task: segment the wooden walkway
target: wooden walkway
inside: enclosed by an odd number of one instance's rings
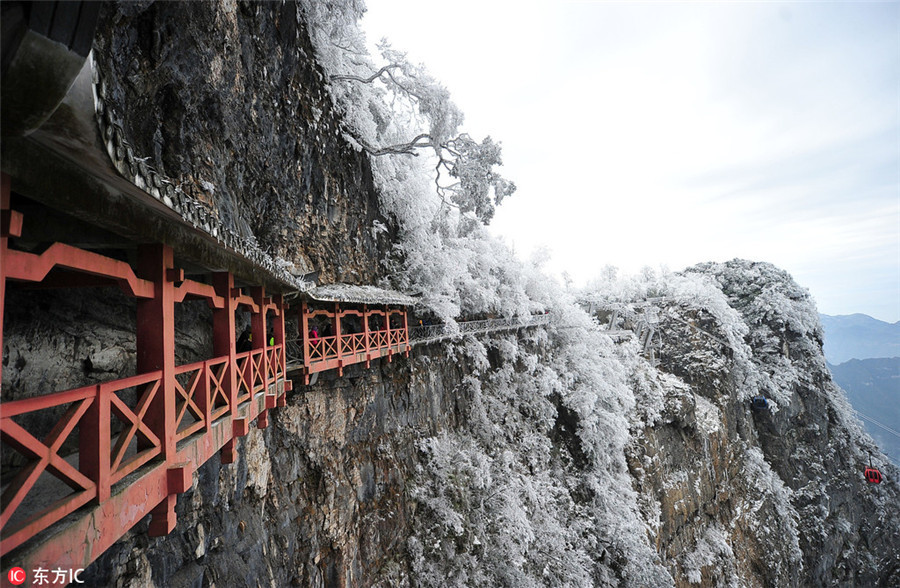
[[[0,402],[0,437],[4,452],[14,452],[22,465],[4,471],[0,552],[27,570],[68,561],[74,567],[84,567],[150,513],[150,535],[166,535],[176,526],[175,499],[192,486],[193,472],[218,453],[223,464],[236,461],[236,439],[247,434],[253,420],[260,429],[268,426],[268,410],[285,405],[285,393],[292,388],[285,372],[283,295],[267,296],[263,285],[237,288],[231,272],[209,272],[205,281],[189,280],[175,262],[173,249],[161,243],[138,245],[135,265],[58,241],[38,255],[15,247],[26,217],[10,206],[10,177],[2,175],[2,238],[0,242],[0,322],[6,307],[7,281],[18,287],[46,287],[67,288],[114,286],[136,300],[136,375],[33,397]],[[204,300],[213,310],[213,358],[185,365],[176,365],[175,306],[189,300]],[[236,315],[249,311],[253,341],[252,350],[236,352]],[[64,492],[47,492],[54,487],[63,487]]]

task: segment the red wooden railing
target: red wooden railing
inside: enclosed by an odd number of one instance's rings
[[[24,568],[85,567],[149,513],[151,535],[163,535],[175,528],[175,497],[191,487],[193,472],[218,452],[224,464],[236,460],[235,439],[248,433],[251,421],[263,429],[268,423],[268,409],[284,405],[292,383],[286,379],[283,297],[268,297],[261,286],[251,287],[248,294],[235,287],[233,276],[225,272],[214,273],[210,285],[186,279],[183,271],[174,267],[173,250],[163,245],[140,245],[137,266],[58,242],[39,254],[9,248],[9,241],[21,235],[24,216],[10,209],[9,177],[3,174],[0,255],[0,325],[5,304],[7,282],[44,282],[55,287],[118,285],[124,293],[137,299],[137,375],[37,397],[0,402],[0,440],[3,450],[18,453],[19,460],[6,459],[0,508],[0,553],[6,558],[15,549],[16,564]],[[213,307],[213,359],[175,366],[174,305],[199,298]],[[241,305],[250,311],[255,350],[235,352],[235,313]],[[267,346],[267,323],[272,322],[274,345]]]
[[[343,368],[354,363],[365,363],[368,368],[372,359],[386,356],[390,362],[394,353],[408,355],[410,347],[409,343],[407,313],[405,309],[371,309],[364,305],[362,310],[354,309],[343,310],[336,303],[333,310],[320,309],[312,310],[305,301],[301,308],[299,330],[301,334],[303,357],[303,365],[305,380],[308,385],[313,373],[336,369],[339,376],[343,374]],[[334,335],[310,337],[310,333],[317,316],[334,328]],[[342,333],[342,318],[354,315],[362,326],[362,332]],[[370,318],[379,321],[381,329],[370,329]],[[400,326],[391,326],[392,321],[396,321]]]
[[[3,173],[0,255],[0,326],[2,322],[7,282],[41,282],[52,287],[115,286],[137,300],[137,375],[37,397],[0,402],[0,444],[23,457],[3,473],[0,512],[0,552],[5,558],[12,553],[22,568],[85,567],[149,513],[151,535],[165,535],[175,527],[175,497],[191,487],[193,472],[218,453],[225,464],[236,460],[236,438],[248,434],[251,421],[262,429],[268,425],[268,409],[286,405],[285,393],[292,388],[287,378],[283,296],[266,296],[262,285],[240,290],[229,272],[212,273],[211,284],[189,280],[174,264],[174,251],[163,245],[138,245],[136,266],[62,243],[53,244],[39,255],[9,247],[9,241],[21,235],[24,216],[10,209],[10,179]],[[345,366],[402,353],[408,356],[410,350],[406,309],[380,308],[309,310],[304,302],[301,321],[305,375],[335,368],[341,376]],[[213,310],[213,353],[217,357],[176,367],[174,312],[176,303],[204,299]],[[236,353],[235,312],[241,307],[251,312],[253,350]],[[319,315],[332,320],[333,335],[309,338],[309,321]],[[342,332],[341,318],[356,316],[363,332]]]
[[[0,527],[4,531],[0,551],[6,553],[32,536],[39,530],[48,527],[98,496],[98,481],[95,476],[86,475],[68,463],[58,452],[89,409],[96,404],[99,386],[90,386],[41,398],[3,403],[0,421],[0,432],[3,442],[30,460],[29,464],[19,469],[10,482],[4,494]],[[13,515],[35,486],[42,473],[48,470],[72,489],[72,493],[43,507],[26,520],[17,524],[10,524]],[[14,417],[33,412],[61,407],[66,406],[64,414],[57,420],[50,433],[41,442],[16,422]]]
[[[0,430],[3,443],[24,456],[30,462],[13,474],[3,497],[2,516],[2,552],[7,553],[58,521],[90,502],[101,505],[108,500],[115,485],[155,460],[164,461],[167,467],[182,466],[194,451],[178,452],[166,459],[162,457],[163,440],[153,432],[146,418],[151,403],[163,388],[161,370],[150,373],[57,393],[2,403]],[[188,461],[193,471],[235,437],[235,428],[228,427],[213,439],[213,425],[233,418],[251,421],[273,404],[275,393],[263,394],[262,375],[265,369],[273,383],[285,381],[282,344],[237,355],[232,362],[228,356],[181,366],[175,369],[176,417],[166,435],[204,447],[202,461]],[[72,493],[10,523],[29,494],[38,490],[38,479],[47,470],[72,489]],[[16,422],[21,417],[60,407],[64,410],[42,442]],[[227,393],[228,371],[240,372],[243,364],[246,375],[241,385],[245,392],[238,397],[238,410],[234,410]],[[77,457],[77,465],[72,465],[58,452],[76,428],[78,453],[67,456],[69,460]],[[167,496],[162,492],[142,498],[145,505],[154,506]],[[134,389],[136,401],[131,407],[120,394]],[[112,428],[115,418],[124,426],[118,431]],[[265,402],[250,402],[254,396]],[[118,529],[120,537],[128,528]],[[275,362],[263,361],[267,356]]]

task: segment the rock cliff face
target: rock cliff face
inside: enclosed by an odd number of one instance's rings
[[[325,374],[313,386],[296,385],[286,407],[271,410],[269,427],[240,438],[236,463],[222,466],[216,457],[195,472],[192,489],[178,497],[178,527],[167,537],[149,538],[144,520],[91,565],[82,577],[89,585],[124,586],[572,585],[711,586],[900,585],[900,471],[884,465],[885,483],[868,487],[860,474],[875,446],[862,434],[824,366],[820,331],[810,299],[788,276],[763,263],[732,262],[699,266],[686,273],[704,279],[706,298],[673,294],[659,305],[659,365],[649,362],[632,339],[616,345],[570,302],[558,301],[549,327],[417,347],[410,357],[348,368],[343,378]],[[325,281],[376,282],[397,230],[380,214],[367,160],[341,140],[339,112],[330,101],[299,8],[293,3],[140,3],[104,5],[94,49],[134,149],[209,205],[229,225]],[[27,396],[129,375],[134,371],[134,303],[107,288],[75,294],[10,292],[4,329],[3,389]],[[178,364],[212,356],[209,309],[189,302],[177,315]],[[751,412],[749,398],[764,393],[771,401],[771,411]]]
[[[687,389],[670,388],[662,420],[638,433],[630,452],[630,467],[645,501],[659,517],[654,536],[678,584],[724,585],[736,579],[740,585],[892,585],[900,581],[900,533],[898,529],[897,472],[863,434],[841,390],[832,382],[822,354],[822,333],[811,301],[789,276],[767,264],[734,261],[726,264],[705,264],[687,271],[713,277],[747,331],[742,341],[729,343],[728,325],[695,304],[668,304],[657,329],[662,335],[659,371],[677,376]],[[873,453],[890,481],[880,487],[867,484],[861,475]],[[752,411],[748,400],[757,393],[768,397],[770,410]]]
[[[371,283],[378,274],[380,260],[393,232],[375,229],[392,225],[379,214],[367,157],[349,147],[342,137],[341,122],[328,95],[323,75],[314,58],[305,24],[296,3],[222,2],[109,2],[102,9],[93,51],[107,84],[107,98],[136,154],[209,207],[224,224],[246,238],[257,240],[264,250],[295,263],[300,273],[319,271],[323,282]]]

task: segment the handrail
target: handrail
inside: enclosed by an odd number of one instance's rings
[[[466,334],[474,334],[544,325],[549,323],[550,314],[523,316],[471,321],[461,321],[454,324],[424,325],[409,328],[408,332],[404,329],[369,331],[369,351],[387,350],[393,347],[403,347],[457,337]],[[315,343],[306,341],[311,364],[325,363],[338,357],[335,336],[320,336]],[[365,352],[363,333],[341,334],[341,352],[345,355]],[[298,366],[303,363],[303,353],[304,337],[299,337],[285,341],[287,362],[294,366]]]
[[[451,338],[467,334],[483,333],[500,330],[505,330],[544,325],[549,323],[550,314],[542,314],[526,317],[511,317],[495,319],[488,319],[473,321],[458,322],[454,325],[445,324],[435,325],[423,325],[410,328],[409,343],[414,344]]]
[[[227,391],[230,370],[234,370],[239,388],[238,405],[255,397],[267,380],[270,387],[286,379],[281,344],[237,354],[232,361],[228,355],[175,367],[175,416],[162,434],[148,423],[148,409],[162,392],[163,372],[159,370],[70,390],[1,403],[0,428],[3,442],[31,461],[11,476],[0,517],[2,532],[2,552],[7,553],[49,526],[91,502],[101,505],[111,498],[113,486],[153,463],[165,462],[168,467],[182,467],[181,458],[163,454],[164,436],[180,442],[197,435],[209,435],[214,421],[230,413],[235,418],[255,418],[263,409],[255,405],[248,408],[233,405]],[[49,472],[72,488],[72,493],[42,508],[19,517],[13,517],[30,494],[39,493],[38,482],[43,472]],[[60,412],[48,435],[31,432],[15,421],[14,417],[48,410]],[[205,450],[198,455],[200,462],[191,464],[192,472],[237,433],[229,426],[225,435],[212,435],[202,444]],[[77,464],[72,466],[61,452],[64,447],[77,446]],[[134,397],[120,396],[122,391],[134,389]],[[153,495],[147,501],[157,504],[163,497]],[[113,427],[114,418],[122,424],[120,431]],[[67,442],[72,435],[77,443]],[[137,442],[136,452],[131,448]]]

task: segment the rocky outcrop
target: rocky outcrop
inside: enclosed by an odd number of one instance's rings
[[[785,273],[767,264],[735,261],[724,264],[705,264],[688,271],[713,277],[744,327],[743,339],[729,337],[730,324],[696,304],[667,304],[657,328],[662,335],[659,369],[680,379],[666,390],[666,409],[659,420],[638,430],[628,460],[647,513],[656,523],[653,536],[677,584],[723,585],[736,580],[740,585],[896,585],[900,580],[900,543],[897,470],[884,459],[875,460],[889,480],[879,486],[867,484],[862,474],[872,455],[881,455],[861,430],[843,394],[832,381],[823,361],[821,328],[808,294]],[[770,410],[751,411],[750,398],[759,393],[769,398]]]
[[[264,251],[294,263],[299,274],[317,271],[322,282],[373,283],[380,270],[380,262],[394,234],[391,223],[379,214],[367,156],[352,149],[342,137],[341,123],[314,55],[297,3],[224,2],[193,3],[145,2],[107,3],[101,12],[94,44],[95,59],[105,81],[106,99],[137,159],[172,180],[178,188],[204,205],[226,229],[258,243]]]

